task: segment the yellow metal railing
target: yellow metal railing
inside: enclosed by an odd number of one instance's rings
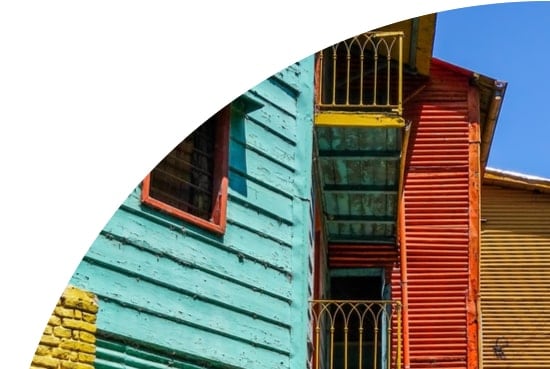
[[[317,96],[317,105],[320,110],[355,110],[366,111],[373,109],[378,112],[391,112],[401,115],[402,111],[403,79],[403,32],[367,32],[336,44],[318,53]]]
[[[402,338],[401,323],[401,302],[388,300],[378,301],[361,301],[315,300],[310,302],[310,307],[313,319],[313,338],[312,369],[401,369]]]

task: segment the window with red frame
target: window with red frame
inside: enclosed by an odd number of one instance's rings
[[[227,174],[228,162],[228,148],[230,108],[226,106],[200,126],[189,136],[174,148],[151,172],[143,181],[141,201],[145,204],[213,232],[222,234],[225,230],[228,182]]]

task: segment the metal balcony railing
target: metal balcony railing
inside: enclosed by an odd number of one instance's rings
[[[402,334],[401,327],[401,304],[397,301],[361,301],[315,300],[310,302],[310,307],[313,320],[313,342],[311,362],[314,369],[401,369]]]
[[[318,53],[317,96],[317,106],[319,110],[346,110],[369,111],[402,114],[403,68],[403,32],[367,32],[336,44]]]

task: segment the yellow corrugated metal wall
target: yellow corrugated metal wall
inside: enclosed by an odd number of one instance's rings
[[[482,191],[482,226],[480,264],[480,284],[482,323],[483,369],[500,368],[550,368],[550,194],[543,194],[521,189],[508,189],[492,185],[484,185]]]

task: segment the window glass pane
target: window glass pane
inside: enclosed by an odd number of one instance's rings
[[[214,153],[216,128],[216,115],[196,129],[192,134],[172,150],[157,166],[151,173],[150,196],[156,199],[186,212],[207,220],[211,217],[213,194]]]

